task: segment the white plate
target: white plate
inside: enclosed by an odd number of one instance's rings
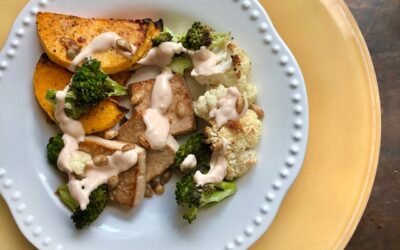
[[[9,38],[0,55],[0,104],[2,108],[0,122],[0,190],[8,204],[19,227],[26,237],[38,248],[61,249],[245,249],[261,236],[271,223],[285,194],[300,170],[305,154],[308,130],[308,110],[305,86],[300,70],[291,53],[275,31],[267,15],[259,3],[255,1],[221,0],[186,1],[182,0],[149,0],[145,1],[107,0],[86,1],[78,0],[58,1],[34,0],[27,5],[16,20]],[[55,129],[47,123],[33,95],[32,77],[37,60],[42,52],[36,32],[35,15],[38,11],[45,11],[66,13],[89,17],[152,18],[163,18],[166,24],[173,29],[182,29],[187,27],[195,20],[203,21],[220,31],[232,31],[235,40],[249,55],[253,62],[252,79],[259,89],[258,103],[265,111],[264,125],[257,166],[237,182],[239,190],[236,195],[217,205],[201,211],[194,224],[190,225],[183,220],[174,200],[174,183],[169,183],[165,195],[147,200],[138,208],[131,211],[110,206],[90,228],[80,231],[75,229],[69,218],[69,213],[54,194],[56,188],[64,179],[48,165],[45,155],[45,146],[49,137],[55,134]]]

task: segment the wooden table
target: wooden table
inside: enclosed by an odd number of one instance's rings
[[[400,240],[399,236],[400,230],[400,131],[399,127],[400,121],[400,1],[396,0],[346,0],[361,29],[370,51],[378,79],[382,110],[382,139],[379,165],[374,185],[370,199],[361,221],[347,248],[352,249],[400,249]]]

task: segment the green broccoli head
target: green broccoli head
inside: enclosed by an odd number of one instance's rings
[[[64,146],[64,143],[62,139],[62,134],[59,134],[55,136],[50,138],[48,143],[47,146],[47,156],[48,160],[52,165],[57,166],[57,163],[58,157],[60,153]]]
[[[194,181],[193,178],[194,173],[189,173],[184,176],[177,182],[176,187],[175,193],[176,199],[177,204],[182,207],[188,208],[186,212],[182,215],[184,219],[191,223],[195,220],[197,215],[198,209],[206,205],[210,205],[219,202],[228,197],[232,195],[237,191],[237,185],[233,182],[223,182],[215,184],[208,184],[201,186],[197,186]]]
[[[176,154],[175,159],[174,167],[178,170],[180,165],[183,161],[189,154],[193,154],[196,156],[197,164],[196,170],[199,170],[204,173],[208,171],[211,152],[209,145],[205,144],[203,136],[200,132],[199,134],[194,135],[189,138],[185,144],[181,144]]]
[[[89,197],[90,198],[90,202],[85,210],[82,210],[78,207],[74,212],[71,217],[71,218],[74,223],[76,228],[81,229],[88,226],[98,218],[105,208],[106,205],[109,198],[109,194],[108,187],[105,183],[93,191],[92,192]]]
[[[184,176],[176,183],[175,198],[178,205],[184,207],[184,206],[191,207],[199,207],[201,203],[201,189],[197,187],[193,180],[193,173],[189,173]]]
[[[234,194],[237,189],[236,184],[232,182],[223,182],[215,184],[208,184],[201,186],[197,186],[194,180],[194,175],[198,170],[204,174],[209,171],[209,164],[211,152],[209,145],[205,144],[203,139],[203,135],[199,133],[190,137],[185,144],[182,144],[176,154],[175,163],[175,167],[179,169],[179,166],[188,154],[195,154],[197,161],[197,166],[188,173],[182,176],[180,180],[176,184],[175,197],[176,201],[179,206],[189,209],[184,213],[183,218],[190,223],[196,219],[197,212],[199,208],[208,204],[214,204]]]
[[[152,39],[152,45],[155,47],[159,46],[160,44],[164,42],[168,42],[172,40],[173,38],[172,34],[169,32],[166,31],[159,33],[157,36]]]
[[[75,94],[75,100],[76,106],[81,107],[91,107],[95,106],[102,101],[108,97],[113,96],[119,96],[128,94],[126,88],[120,85],[105,74],[101,70],[101,64],[98,60],[94,59],[87,59],[77,70],[75,74],[72,79],[70,86],[70,91]]]
[[[191,50],[198,50],[203,46],[207,47],[212,44],[212,39],[211,35],[212,29],[207,26],[204,25],[199,22],[194,22],[189,30],[187,31],[186,36],[182,37],[182,43],[185,48]]]
[[[70,88],[66,95],[65,106],[65,111],[68,116],[74,119],[79,119],[81,115],[87,112],[88,109],[97,105],[108,97],[127,95],[127,89],[116,82],[104,73],[101,70],[101,63],[95,59],[88,59],[79,67],[78,67],[76,72],[73,76],[70,84]],[[56,94],[56,90],[48,90],[46,93],[46,98],[51,102],[55,104]]]

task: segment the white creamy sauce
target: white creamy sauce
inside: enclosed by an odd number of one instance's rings
[[[245,105],[242,112],[239,115],[236,109],[236,103],[238,99],[241,95],[239,91],[236,87],[229,87],[227,91],[226,96],[222,97],[217,103],[217,107],[212,109],[209,114],[210,119],[211,118],[215,118],[216,124],[218,128],[219,128],[228,122],[229,120],[236,121],[240,119],[242,115],[246,113],[247,109],[247,101],[245,98]]]
[[[121,172],[125,171],[129,169],[137,163],[138,159],[140,153],[144,153],[144,150],[138,147],[134,147],[136,148],[125,152],[117,151],[113,154],[111,156],[107,156],[108,160],[108,164],[106,166],[98,167],[91,161],[87,162],[87,167],[85,171],[85,177],[81,180],[76,179],[72,177],[69,182],[68,185],[69,190],[73,199],[79,203],[81,209],[85,210],[90,201],[89,197],[91,192],[99,186],[108,182],[108,179],[113,176],[117,176]]]
[[[79,147],[79,142],[84,140],[85,133],[81,123],[78,121],[68,117],[65,113],[64,108],[65,104],[65,100],[66,94],[69,89],[69,85],[61,91],[57,91],[56,95],[55,118],[59,123],[60,127],[64,133],[62,138],[64,143],[64,147],[61,151],[58,158],[57,164],[60,170],[67,172],[73,172],[69,165],[69,160],[71,156],[74,152],[78,151]]]
[[[152,149],[158,150],[162,150],[167,144],[170,134],[170,128],[169,119],[165,116],[158,110],[153,108],[149,108],[144,111],[143,116],[143,120],[146,126],[146,130],[144,134],[145,137],[149,143]]]
[[[207,174],[203,174],[199,171],[195,172],[194,179],[197,185],[200,186],[210,183],[217,183],[222,182],[225,177],[227,174],[228,162],[225,156],[226,153],[227,143],[224,139],[223,142],[223,148],[220,150],[214,150],[212,153],[210,161],[210,169],[208,173]]]
[[[192,76],[208,76],[216,74],[221,72],[220,66],[219,68],[218,65],[225,57],[226,59],[226,52],[220,53],[221,54],[216,54],[211,51],[204,46],[197,51],[189,51],[189,53],[188,53],[191,57],[194,67],[191,73]]]
[[[108,50],[114,47],[119,53],[125,57],[129,58],[135,53],[137,49],[135,46],[131,45],[132,53],[124,51],[118,49],[116,45],[116,41],[122,38],[114,32],[105,32],[97,36],[78,54],[72,61],[68,69],[74,72],[77,66],[83,62],[86,58],[90,58],[96,53],[100,53]]]
[[[177,152],[180,146],[180,145],[176,139],[171,135],[169,135],[169,138],[167,140],[167,145],[171,147],[175,152]]]
[[[170,135],[170,126],[168,117],[165,114],[171,105],[173,96],[171,87],[169,81],[173,76],[173,74],[171,70],[167,68],[164,68],[161,74],[157,76],[155,81],[151,95],[151,103],[149,108],[144,111],[143,116],[143,120],[146,126],[146,130],[144,134],[152,149],[161,150],[167,145],[171,145],[175,151],[176,146],[176,142],[174,138]]]
[[[151,49],[150,50],[145,57],[138,61],[138,64],[145,65],[155,65],[161,68],[165,67],[166,66],[172,62],[173,57],[175,54],[179,54],[187,51],[183,46],[181,43],[167,42],[163,42],[165,43],[161,43],[158,47],[155,47]]]
[[[197,165],[197,161],[195,155],[191,154],[190,154],[188,155],[187,155],[185,159],[184,159],[180,165],[180,169],[181,171],[185,171],[193,169]]]
[[[169,81],[173,76],[173,74],[170,69],[166,68],[167,69],[164,69],[162,73],[156,77],[155,81],[151,95],[151,103],[150,107],[154,109],[157,109],[159,112],[163,114],[167,112],[172,103],[173,96],[171,86],[169,82]]]

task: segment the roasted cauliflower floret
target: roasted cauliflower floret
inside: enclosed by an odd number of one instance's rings
[[[229,122],[223,126],[218,130],[213,120],[209,121],[212,127],[207,127],[205,131],[207,137],[206,142],[211,144],[214,149],[221,149],[224,140],[228,142],[226,150],[226,157],[228,161],[228,173],[226,177],[227,180],[232,180],[241,176],[256,164],[256,153],[255,148],[258,144],[261,136],[262,124],[256,113],[249,109],[244,116],[239,121],[233,122]]]
[[[226,96],[228,88],[222,85],[220,85],[215,88],[213,88],[207,91],[201,96],[193,103],[194,111],[197,116],[207,121],[209,120],[209,113],[212,109],[217,107],[218,100],[225,96]],[[255,86],[256,85],[244,83],[246,84],[240,84],[236,86],[243,97],[247,99],[249,105],[254,103],[257,94],[257,90]]]
[[[215,52],[220,58],[216,66],[218,72],[214,74],[210,75],[200,75],[193,71],[192,76],[201,84],[207,86],[216,86],[221,84],[227,87],[234,86],[240,84],[246,84],[248,80],[249,73],[251,68],[251,62],[249,57],[243,50],[233,43],[228,43],[225,51],[221,51]]]

